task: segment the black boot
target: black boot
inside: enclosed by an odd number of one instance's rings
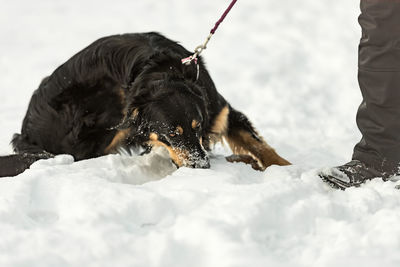
[[[369,180],[376,178],[380,178],[385,181],[396,174],[393,172],[382,172],[375,169],[371,167],[367,166],[362,162],[358,160],[353,160],[348,163],[340,166],[339,166],[328,169],[322,171],[318,174],[320,178],[331,186],[331,187],[344,190],[349,187],[357,187]]]

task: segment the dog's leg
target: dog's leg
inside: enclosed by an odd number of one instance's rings
[[[233,162],[241,161],[243,162],[252,164],[253,168],[263,170],[271,165],[291,165],[288,161],[278,155],[273,148],[269,146],[257,132],[247,117],[240,112],[230,107],[228,119],[228,129],[225,138],[233,152],[236,156],[227,158],[228,161]],[[256,168],[254,162],[249,162],[249,155],[258,161],[260,168]]]
[[[0,157],[0,177],[6,177],[15,176],[23,172],[27,169],[36,161],[42,159],[46,159],[51,157],[51,155],[47,153],[45,154],[28,154],[24,153],[26,154],[17,154],[6,156],[4,156]]]
[[[14,150],[17,154],[5,156],[0,156],[0,177],[4,177],[15,176],[23,172],[27,169],[36,161],[42,159],[46,159],[54,157],[54,155],[45,151],[44,151],[35,145],[29,143],[23,136],[19,134],[15,134],[13,138],[12,143]]]

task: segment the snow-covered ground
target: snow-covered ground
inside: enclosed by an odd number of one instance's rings
[[[353,146],[360,138],[355,122],[355,114],[361,99],[356,79],[357,49],[360,31],[357,21],[359,1],[355,0],[278,0],[239,0],[203,54],[219,90],[235,107],[248,115],[265,138],[277,151],[294,164],[288,167],[271,167],[264,172],[258,172],[243,164],[229,164],[223,159],[230,151],[222,146],[217,147],[211,161],[211,169],[175,169],[161,151],[142,157],[115,155],[74,163],[72,157],[64,155],[47,161],[40,161],[18,177],[0,179],[0,266],[52,267],[77,266],[194,267],[323,266],[400,266],[400,192],[394,189],[395,182],[371,181],[360,188],[343,191],[333,190],[321,182],[316,175],[318,169],[346,162],[350,159]],[[230,0],[148,0],[142,1],[122,0],[110,1],[0,0],[0,155],[12,153],[9,142],[13,133],[18,132],[31,94],[41,80],[72,55],[99,37],[127,32],[159,31],[190,49],[203,42],[213,24],[229,4]]]

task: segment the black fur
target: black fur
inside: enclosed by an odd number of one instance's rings
[[[197,69],[195,65],[182,65],[180,60],[192,54],[180,45],[157,33],[132,34],[116,35],[99,39],[78,53],[58,68],[48,77],[44,79],[33,95],[23,122],[21,133],[13,136],[12,144],[17,155],[0,158],[1,167],[0,176],[10,176],[20,173],[36,160],[59,154],[72,154],[76,160],[92,158],[111,153],[107,149],[118,132],[128,129],[128,133],[117,147],[144,147],[150,150],[149,139],[151,133],[156,133],[160,142],[174,148],[179,148],[188,152],[188,161],[184,165],[195,167],[209,167],[208,155],[199,141],[201,136],[206,144],[214,119],[225,106],[230,107],[229,130],[244,129],[257,136],[255,131],[245,116],[231,108],[225,99],[218,93],[200,57],[198,62],[200,71],[198,80],[196,80]],[[174,131],[179,124],[183,129],[183,134],[174,135]],[[201,124],[193,129],[191,124],[194,119]]]

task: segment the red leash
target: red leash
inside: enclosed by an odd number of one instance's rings
[[[191,56],[188,57],[181,60],[183,64],[190,65],[192,61],[194,61],[198,68],[197,62],[197,58],[201,53],[201,52],[207,48],[207,45],[211,38],[225,18],[232,8],[237,1],[238,0],[233,0],[223,14],[220,19],[216,22],[215,26],[211,29],[210,33],[207,38],[204,44],[200,45],[195,48],[195,53]],[[197,80],[199,75],[199,71],[197,71]]]
[[[214,34],[218,28],[219,26],[223,21],[234,5],[237,1],[238,0],[233,0],[226,10],[225,11],[221,17],[216,23],[214,27],[210,32],[212,34]]]

